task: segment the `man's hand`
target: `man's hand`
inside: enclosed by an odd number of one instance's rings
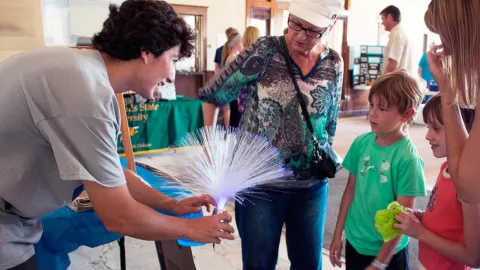
[[[210,243],[221,244],[221,238],[230,240],[234,240],[236,238],[232,235],[234,232],[234,228],[229,224],[232,220],[232,218],[229,214],[223,213],[217,215],[188,220],[186,220],[187,224],[186,228],[187,230],[186,234],[188,239],[200,243]]]
[[[399,212],[399,214],[394,218],[401,223],[397,224],[394,224],[393,227],[398,229],[401,233],[407,235],[416,239],[418,239],[422,233],[425,229],[418,219],[411,213],[406,214],[401,212]]]
[[[364,269],[366,270],[378,270],[378,268],[372,265],[369,265],[369,266]]]
[[[177,200],[173,199],[166,202],[165,210],[169,211],[176,215],[183,216],[192,213],[197,213],[202,210],[202,206],[206,207],[208,212],[210,212],[210,205],[216,206],[216,203],[212,197],[208,195],[204,195],[200,196],[192,197],[181,200]]]

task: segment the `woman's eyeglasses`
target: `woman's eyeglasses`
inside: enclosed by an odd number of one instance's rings
[[[304,27],[297,23],[293,21],[289,18],[288,21],[288,26],[294,30],[296,31],[300,31],[304,30],[307,36],[311,38],[318,39],[323,36],[323,35],[328,29],[328,27],[327,27],[322,31],[315,31]]]

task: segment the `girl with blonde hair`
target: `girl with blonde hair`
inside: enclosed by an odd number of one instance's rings
[[[427,55],[430,70],[442,94],[442,113],[446,135],[447,145],[447,156],[449,163],[449,171],[460,198],[470,203],[480,203],[480,174],[478,156],[480,149],[480,121],[475,121],[469,136],[463,127],[460,112],[460,107],[472,107],[476,105],[478,97],[477,92],[479,88],[480,70],[480,26],[476,20],[480,15],[480,1],[444,0],[436,0],[431,2],[425,15],[425,23],[430,30],[440,36],[442,44],[433,47]]]
[[[233,100],[230,104],[230,126],[234,127],[238,127],[240,124],[241,116],[245,108],[245,103],[246,103],[248,87],[245,85],[239,93],[237,99]],[[248,26],[245,30],[244,34],[242,39],[243,49],[246,50],[255,44],[260,36],[260,32],[258,28],[253,26]],[[231,61],[235,60],[238,55],[234,55],[230,60]]]
[[[221,63],[222,69],[231,62],[236,59],[237,55],[243,51],[242,37],[238,31],[229,31],[231,32],[226,32],[228,40],[224,45],[222,52],[222,58]],[[223,120],[225,128],[229,128],[231,120],[232,105],[231,103],[223,107],[223,115],[224,119]],[[237,108],[233,108],[234,112],[234,117],[236,117]]]
[[[216,75],[221,69],[222,67],[222,54],[224,45],[223,47],[223,45],[216,49],[214,61],[215,65],[215,68],[214,71]],[[228,38],[229,35],[234,32],[238,33],[238,31],[236,28],[230,27],[225,30],[225,36]]]
[[[248,49],[251,46],[257,41],[260,36],[260,32],[258,28],[253,26],[248,26],[245,31],[243,36],[243,40],[242,41],[244,49]]]
[[[243,51],[242,36],[237,32],[234,31],[227,34],[228,41],[227,39],[227,41],[224,45],[222,52],[222,65],[223,67],[230,62],[233,61],[238,54]]]

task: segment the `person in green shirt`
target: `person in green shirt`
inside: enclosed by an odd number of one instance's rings
[[[330,259],[333,265],[341,266],[340,259],[342,247],[342,233],[345,229],[346,239],[346,269],[409,269],[408,250],[409,237],[401,236],[385,243],[375,227],[375,215],[378,210],[385,209],[392,201],[398,201],[402,206],[413,207],[415,202],[415,197],[426,195],[424,179],[424,164],[411,140],[404,132],[404,127],[411,121],[422,98],[422,94],[415,80],[404,71],[400,71],[385,75],[379,78],[372,87],[369,94],[369,119],[372,131],[356,138],[349,150],[343,164],[344,168],[350,172],[348,182],[343,195],[334,236],[330,248]]]

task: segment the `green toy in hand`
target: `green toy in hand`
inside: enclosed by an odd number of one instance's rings
[[[397,229],[392,226],[396,223],[395,216],[401,211],[407,213],[400,204],[396,200],[388,205],[387,209],[377,211],[375,218],[375,226],[377,230],[383,238],[384,242],[388,242],[401,234],[398,229]]]

